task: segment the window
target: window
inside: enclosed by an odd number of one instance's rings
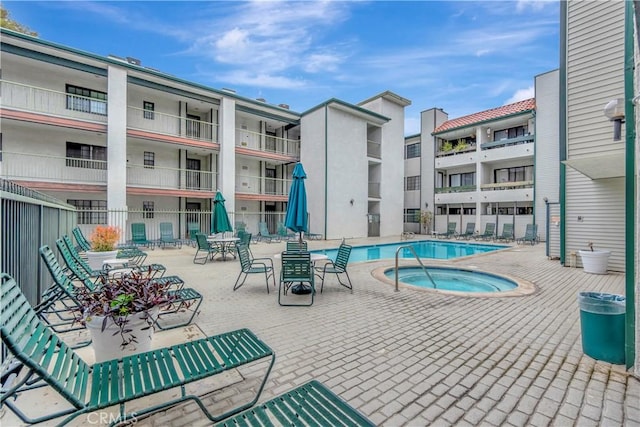
[[[405,146],[405,159],[420,157],[421,153],[421,150],[420,143],[414,143]]]
[[[407,223],[419,223],[420,215],[420,209],[410,208],[412,209],[405,209],[405,211],[404,216],[405,214],[404,222]]]
[[[449,214],[452,215],[460,215],[461,213],[461,208],[459,207],[453,207],[449,208]]]
[[[533,179],[533,164],[528,166],[515,167],[499,169],[494,170],[494,182],[497,183],[511,182],[532,181]]]
[[[494,132],[494,141],[498,141],[506,139],[510,139],[525,135],[528,131],[528,127],[525,125],[519,126],[506,129],[499,130]]]
[[[475,172],[470,172],[472,173],[464,173],[460,174],[461,176],[461,185],[464,186],[471,186],[475,185]]]
[[[143,108],[144,112],[143,115],[144,119],[154,120],[155,116],[154,115],[154,103],[147,101],[143,101]]]
[[[107,224],[107,204],[106,200],[91,200],[69,199],[68,198],[67,203],[75,207],[78,211],[77,224]]]
[[[151,219],[154,218],[154,202],[152,201],[143,201],[143,218]]]
[[[463,207],[463,215],[475,215],[476,213],[476,209],[475,207],[471,208],[469,207],[470,208],[465,207],[464,209]]]
[[[67,101],[66,108],[71,110],[84,112],[94,114],[107,115],[107,93],[71,85],[66,85]]]
[[[420,190],[420,176],[413,176],[409,177],[405,177],[405,191]]]
[[[144,167],[147,168],[153,169],[155,165],[155,153],[153,152],[149,152],[145,151],[144,154]]]
[[[66,146],[66,166],[71,167],[106,170],[107,166],[107,154],[106,147],[96,146],[71,142],[67,141]]]

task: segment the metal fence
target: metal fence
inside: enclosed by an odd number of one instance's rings
[[[41,293],[52,283],[49,273],[41,262],[38,251],[41,246],[46,244],[55,249],[55,240],[65,234],[69,234],[75,225],[77,215],[75,208],[47,195],[26,188],[0,178],[0,263],[1,271],[14,277],[31,304],[39,303]]]

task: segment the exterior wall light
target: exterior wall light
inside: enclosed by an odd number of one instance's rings
[[[621,126],[625,119],[624,108],[624,99],[619,98],[609,101],[604,108],[604,114],[608,119],[614,123],[614,132],[613,141],[621,141]]]

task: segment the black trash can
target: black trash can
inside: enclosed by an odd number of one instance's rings
[[[578,297],[580,309],[582,344],[584,353],[593,358],[615,364],[625,364],[625,359],[624,345],[625,341],[625,296],[596,292],[581,292]]]

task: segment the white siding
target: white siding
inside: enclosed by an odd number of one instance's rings
[[[624,61],[624,2],[576,2],[567,4],[567,151],[567,158],[571,159],[624,151],[624,143],[612,141],[613,132],[612,125],[603,114],[603,108],[609,100],[623,97]],[[612,254],[609,263],[609,270],[624,271],[624,178],[593,180],[567,167],[566,184],[566,216],[564,220],[566,235],[565,247],[567,256],[573,251],[586,248],[587,242],[591,241],[597,249],[610,250]]]

